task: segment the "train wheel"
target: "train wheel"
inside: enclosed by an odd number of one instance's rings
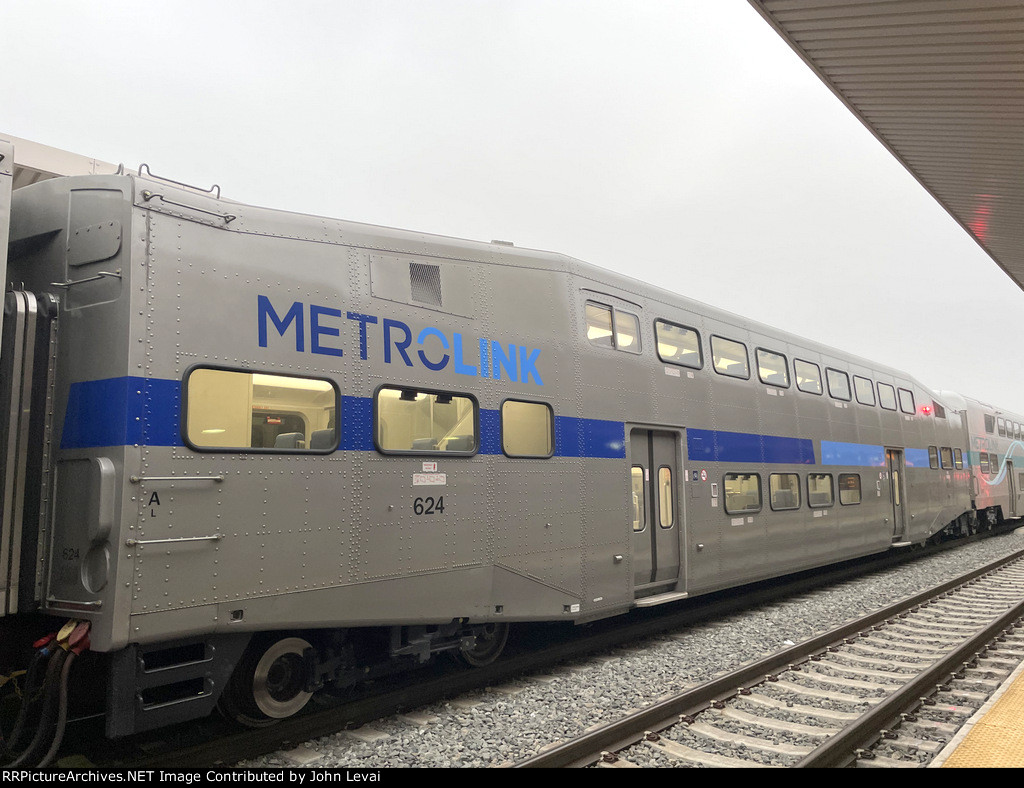
[[[508,640],[510,628],[508,624],[493,623],[473,628],[475,639],[474,645],[470,648],[464,648],[460,650],[459,655],[464,662],[473,667],[481,667],[493,663],[502,653]]]
[[[248,727],[262,727],[293,715],[302,709],[312,697],[312,693],[305,691],[306,673],[303,652],[312,647],[306,640],[296,637],[287,637],[276,640],[264,639],[254,642],[237,666],[219,701],[219,707],[226,716]]]

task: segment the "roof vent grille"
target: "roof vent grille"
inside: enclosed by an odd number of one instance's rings
[[[421,303],[439,307],[442,307],[442,298],[440,268],[436,265],[416,263],[410,263],[409,268],[412,300]]]

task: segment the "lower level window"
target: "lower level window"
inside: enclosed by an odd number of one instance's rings
[[[772,509],[777,511],[782,510],[797,509],[801,506],[800,483],[799,474],[770,474],[770,505]]]
[[[186,437],[190,445],[198,449],[261,450],[326,452],[337,448],[339,437],[337,425],[338,391],[328,380],[208,368],[195,368],[185,379]]]
[[[442,392],[417,390],[413,388],[383,387],[377,393],[375,400],[375,437],[378,448],[383,452],[397,452],[421,454],[475,454],[478,447],[478,410],[476,401],[471,396]]]
[[[839,474],[838,479],[840,504],[844,505],[853,505],[861,503],[861,477],[857,474]]]
[[[728,514],[741,514],[761,511],[762,506],[760,477],[756,474],[726,474],[724,478],[725,508]]]
[[[834,499],[833,478],[831,474],[815,474],[813,473],[808,475],[808,505],[813,508],[820,508],[829,507],[834,504]]]

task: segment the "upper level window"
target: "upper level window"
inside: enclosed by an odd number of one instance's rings
[[[750,377],[747,350],[743,343],[717,336],[711,336],[711,346],[715,371],[723,375],[747,379]]]
[[[941,405],[933,400],[933,407],[934,415],[938,418],[946,418],[946,413],[945,408]]]
[[[375,438],[377,446],[382,452],[397,452],[421,454],[457,454],[470,455],[476,453],[478,446],[478,404],[471,396],[444,392],[426,391],[405,387],[385,386],[378,390],[375,400]]]
[[[914,415],[916,411],[913,393],[909,390],[904,388],[898,388],[900,410],[904,413]]]
[[[1002,437],[1006,437],[1006,431],[1005,420],[1001,417],[997,419],[998,431],[998,435]]]
[[[554,451],[554,419],[551,407],[545,403],[505,400],[501,407],[501,423],[502,447],[505,454],[514,457],[551,457]]]
[[[656,320],[655,329],[658,356],[661,360],[668,363],[699,369],[703,364],[699,334],[696,330],[662,320]]]
[[[929,467],[933,469],[939,469],[939,463],[938,450],[936,446],[928,446],[929,462]]]
[[[854,391],[858,403],[865,405],[874,406],[876,401],[874,393],[874,389],[872,381],[866,378],[860,376],[854,375],[853,379],[854,383]]]
[[[953,458],[952,449],[948,447],[943,447],[940,449],[941,467],[944,469],[953,469]]]
[[[823,390],[820,369],[817,364],[798,359],[794,359],[794,371],[796,379],[796,384],[798,389],[807,393],[822,394]]]
[[[338,390],[328,380],[208,368],[195,368],[185,378],[186,439],[191,446],[198,449],[271,450],[294,452],[329,452],[337,448],[339,437],[337,416],[339,399]]]
[[[848,375],[844,372],[827,367],[826,372],[829,393],[833,398],[845,401],[851,401],[851,396],[850,387]]]
[[[762,382],[769,385],[788,388],[789,380],[787,360],[784,355],[759,348],[755,351],[759,377]]]
[[[879,405],[884,409],[893,411],[897,410],[897,404],[895,388],[891,385],[879,382],[877,385],[879,400]]]
[[[601,346],[614,347],[614,339],[612,309],[608,306],[587,302],[585,308],[585,313],[587,329],[587,338],[593,344]]]
[[[985,429],[987,433],[991,434],[995,434],[995,419],[994,415],[985,414],[984,417]]]
[[[955,468],[959,470],[964,468],[963,459],[962,450],[958,448],[954,449],[955,464]]]
[[[637,315],[605,305],[587,301],[585,308],[585,313],[587,328],[587,337],[592,344],[610,347],[637,354],[641,353],[640,342],[640,324]]]

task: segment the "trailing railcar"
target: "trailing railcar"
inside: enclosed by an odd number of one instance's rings
[[[949,398],[963,415],[968,433],[973,504],[983,524],[992,525],[1007,519],[1015,519],[1024,514],[1024,438],[1024,416],[997,408],[968,397],[950,394]]]
[[[3,552],[5,630],[11,632],[74,622],[38,650],[88,651],[104,679],[107,732],[115,737],[203,716],[217,706],[255,726],[294,714],[322,686],[338,687],[449,651],[476,665],[498,657],[514,621],[587,621],[970,530],[975,524],[969,410],[902,373],[557,254],[447,238],[247,206],[169,181],[129,174],[52,179],[13,192],[7,280],[3,334]]]

